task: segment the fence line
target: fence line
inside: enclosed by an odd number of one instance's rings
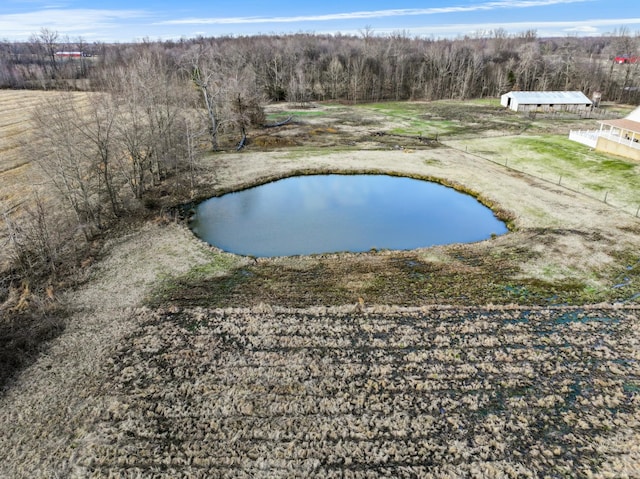
[[[631,203],[621,202],[626,205],[614,204],[611,202],[612,198],[610,190],[604,190],[603,194],[599,196],[590,193],[581,186],[575,187],[570,187],[564,177],[561,174],[556,181],[555,177],[552,179],[545,178],[544,175],[525,170],[524,168],[520,169],[508,165],[508,158],[504,162],[485,157],[479,154],[468,150],[468,146],[463,149],[442,143],[447,147],[476,157],[515,172],[521,173],[548,183],[553,184],[572,192],[606,204],[611,207],[636,217],[640,219],[640,203],[637,207]]]

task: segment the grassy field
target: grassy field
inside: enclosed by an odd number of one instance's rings
[[[235,268],[221,278],[199,270],[183,278],[174,278],[161,285],[152,296],[153,305],[175,300],[182,305],[248,306],[267,302],[291,306],[340,305],[361,297],[373,304],[421,305],[426,302],[456,304],[575,304],[606,301],[637,301],[638,256],[635,235],[639,224],[635,216],[640,203],[639,164],[615,157],[600,154],[567,139],[569,128],[597,127],[597,121],[569,116],[531,119],[502,109],[495,99],[470,102],[388,103],[350,107],[342,105],[315,105],[316,113],[273,132],[300,146],[219,158],[216,180],[240,188],[294,174],[328,171],[361,172],[385,172],[441,181],[476,196],[513,224],[515,231],[505,237],[473,245],[458,245],[413,252],[382,252],[372,255],[325,256],[278,259]],[[470,136],[467,127],[436,142],[425,142],[420,135],[393,133],[407,122],[424,122],[413,133],[426,129],[423,117],[440,132],[453,123],[486,128]],[[295,110],[277,104],[270,115],[290,114]],[[203,192],[203,198],[216,193],[215,181],[211,177],[212,188]]]
[[[638,356],[640,292],[640,221],[630,209],[638,199],[638,166],[615,157],[600,155],[565,139],[569,129],[596,123],[580,118],[529,118],[505,112],[493,100],[473,102],[393,103],[374,105],[315,105],[313,110],[275,104],[267,110],[272,122],[293,115],[295,120],[282,127],[251,132],[244,152],[208,155],[199,167],[199,198],[305,172],[382,172],[440,181],[476,196],[512,224],[511,233],[474,244],[459,244],[407,251],[384,251],[255,259],[228,254],[197,240],[182,222],[167,219],[130,226],[104,243],[99,261],[88,266],[86,283],[58,299],[69,309],[65,330],[32,365],[16,377],[0,398],[0,477],[532,477],[636,477],[640,466],[640,360]],[[424,139],[433,133],[439,142]]]
[[[568,139],[567,135],[528,135],[526,136],[511,136],[498,138],[451,141],[449,145],[526,173],[576,190],[582,193],[604,201],[606,195],[607,202],[620,207],[635,215],[640,205],[640,164],[623,158],[599,153]]]
[[[594,124],[589,120],[585,121],[572,115],[559,113],[552,116],[531,117],[527,115],[516,114],[500,106],[499,99],[478,99],[461,102],[453,101],[419,102],[412,103],[402,102],[392,102],[358,105],[357,108],[369,113],[379,114],[398,123],[390,132],[407,135],[437,136],[444,139],[474,136],[489,136],[526,133],[547,133],[560,131],[564,132],[570,126]],[[603,115],[623,116],[630,110],[607,105],[601,110]]]

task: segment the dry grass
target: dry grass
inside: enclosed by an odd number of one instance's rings
[[[512,219],[515,230],[508,235],[472,245],[457,245],[418,250],[410,254],[387,252],[368,254],[334,256],[330,255],[266,260],[250,270],[253,275],[247,279],[245,271],[230,272],[225,284],[218,282],[216,290],[208,287],[209,278],[203,277],[202,288],[211,292],[210,296],[198,296],[199,282],[188,277],[189,297],[218,305],[245,305],[263,302],[292,305],[308,304],[345,304],[362,296],[372,303],[421,305],[424,301],[472,304],[522,302],[526,304],[548,301],[552,303],[637,300],[638,289],[640,220],[628,212],[555,184],[504,167],[463,151],[443,148],[423,149],[410,152],[395,150],[358,151],[304,150],[300,152],[245,153],[241,155],[221,155],[215,158],[216,177],[203,173],[203,181],[212,187],[204,196],[220,190],[238,188],[302,172],[383,172],[418,177],[440,179],[465,191],[475,192],[486,203],[499,208]],[[411,283],[412,274],[430,272],[437,280]],[[403,259],[419,263],[416,271],[392,265],[402,263]],[[334,295],[341,285],[361,284],[362,288],[344,287]],[[224,287],[238,285],[225,298]],[[371,285],[369,274],[374,274],[378,283]],[[446,272],[452,272],[452,284]],[[624,287],[613,287],[626,282]]]
[[[620,477],[640,470],[640,454],[627,448],[628,439],[637,435],[640,416],[640,369],[637,362],[638,318],[636,309],[499,310],[403,309],[315,309],[309,310],[278,310],[264,313],[254,310],[174,310],[145,315],[141,329],[124,343],[105,368],[111,381],[104,386],[112,392],[92,427],[94,435],[78,442],[77,468],[90,478],[154,473],[161,477],[402,477],[520,477],[561,476],[582,477],[603,473],[603,467]]]
[[[0,174],[4,175],[27,166],[31,163],[30,159],[25,157],[21,147],[25,142],[32,139],[30,133],[33,127],[31,116],[35,110],[46,102],[62,95],[60,92],[25,90],[0,90]],[[64,95],[70,95],[74,98],[82,100],[87,97],[87,93],[64,93]],[[3,185],[7,185],[15,182],[15,178],[10,177],[4,182],[5,177],[1,176]]]
[[[372,171],[441,179],[476,194],[512,215],[516,231],[481,243],[412,251],[253,260],[223,253],[196,240],[182,224],[147,224],[106,244],[85,285],[61,298],[72,310],[64,332],[35,363],[23,372],[0,399],[0,477],[557,477],[636,477],[640,468],[638,318],[640,220],[611,205],[458,150],[432,147],[410,137],[400,150],[370,133],[392,126],[392,119],[357,127],[359,115],[341,107],[337,116],[313,115],[288,128],[286,138],[309,141],[305,147],[260,151],[251,145],[240,154],[219,154],[203,160],[201,197],[306,171]],[[598,305],[552,306],[527,296],[537,287],[552,291],[570,283],[579,293],[575,302],[606,301]],[[218,295],[215,305],[206,302],[243,272],[246,281],[234,294]],[[459,274],[448,291],[438,284],[439,272]],[[159,289],[165,293],[157,310],[141,308]],[[486,304],[496,288],[506,293],[502,307]],[[193,307],[194,293],[200,293],[201,308]],[[474,297],[465,285],[474,280]]]
[[[145,292],[164,275],[181,274],[194,265],[210,260],[210,255],[188,231],[174,224],[150,224],[119,236],[105,245],[105,259],[88,267],[89,283],[80,289],[68,292],[58,298],[69,310],[64,333],[49,343],[46,351],[0,395],[0,478],[67,477],[67,465],[72,459],[78,438],[90,432],[83,424],[86,414],[98,412],[100,397],[111,394],[102,388],[105,378],[100,368],[112,356],[114,347],[134,331],[138,325],[134,308],[144,302]]]
[[[10,214],[12,218],[18,219],[28,204],[32,192],[37,191],[46,199],[48,191],[43,186],[44,180],[41,174],[33,165],[33,160],[26,152],[24,145],[37,139],[37,133],[33,135],[33,127],[32,116],[36,109],[46,103],[60,97],[62,93],[51,91],[21,90],[0,90],[0,216],[6,212]],[[4,235],[4,228],[0,228],[0,272],[6,265],[6,239]],[[83,102],[87,97],[87,93],[63,93]],[[36,146],[32,151],[38,151]]]
[[[0,471],[12,477],[259,477],[634,477],[639,468],[640,370],[638,366],[638,308],[601,306],[582,308],[415,308],[356,306],[334,308],[172,309],[157,311],[133,311],[115,351],[100,351],[102,363],[96,372],[85,369],[82,391],[53,416],[14,417],[0,435],[4,456]],[[58,392],[53,398],[37,397],[42,404],[61,396]],[[25,441],[26,429],[39,439]]]

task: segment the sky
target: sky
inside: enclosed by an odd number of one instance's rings
[[[136,42],[144,40],[175,40],[199,37],[236,36],[297,33],[361,35],[365,33],[376,35],[403,34],[410,36],[436,39],[486,35],[497,30],[513,35],[534,29],[538,37],[593,36],[625,33],[633,36],[640,35],[640,9],[636,0],[432,0],[428,1],[406,0],[385,1],[373,0],[356,0],[350,1],[326,0],[307,2],[300,0],[5,0],[0,0],[0,40],[24,41],[46,29],[72,41],[81,39],[85,42]]]

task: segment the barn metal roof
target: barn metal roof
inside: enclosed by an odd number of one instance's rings
[[[590,104],[592,103],[590,99],[580,91],[513,91],[507,94],[517,101],[518,104]]]

